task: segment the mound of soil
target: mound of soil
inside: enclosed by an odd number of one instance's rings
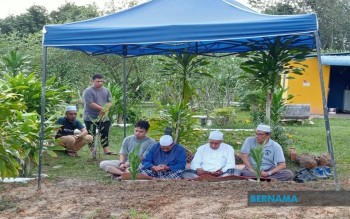
[[[181,180],[175,181],[154,180],[150,181],[131,181],[93,182],[80,179],[64,179],[57,181],[44,179],[41,184],[41,190],[37,191],[37,185],[35,181],[25,184],[0,184],[0,218],[148,218],[197,218],[318,218],[349,218],[350,212],[348,207],[247,207],[248,198],[247,191],[266,191],[270,190],[277,191],[295,191],[334,190],[333,180],[322,180],[300,184],[293,182],[263,182],[259,183],[241,180],[220,182],[188,181]],[[350,190],[350,180],[343,180],[341,184],[343,189]]]

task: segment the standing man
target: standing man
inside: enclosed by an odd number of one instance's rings
[[[96,127],[97,127],[101,136],[101,144],[103,148],[104,154],[109,155],[115,155],[115,153],[109,150],[109,142],[108,138],[109,134],[109,130],[111,123],[108,119],[107,115],[108,111],[111,106],[111,101],[112,97],[111,93],[107,88],[103,87],[103,75],[99,74],[95,74],[92,78],[92,86],[84,90],[83,94],[84,108],[84,114],[83,116],[86,127],[89,132],[91,132],[91,128],[92,126],[94,137],[96,134]],[[92,145],[89,146],[92,147]]]
[[[276,179],[280,181],[287,181],[292,180],[293,176],[292,171],[286,169],[285,157],[281,146],[276,142],[270,139],[271,131],[270,126],[261,124],[256,129],[256,133],[255,137],[248,137],[243,144],[241,151],[241,158],[245,166],[245,167],[242,171],[242,175],[245,176],[254,177],[255,175],[253,168],[256,164],[250,155],[250,150],[259,146],[259,145],[263,145],[263,155],[261,167],[261,176],[269,178]]]
[[[146,154],[152,146],[156,144],[155,140],[147,136],[148,131],[150,124],[146,121],[140,120],[135,124],[134,129],[134,135],[129,136],[124,139],[122,143],[122,146],[119,153],[121,158],[118,160],[105,160],[100,163],[100,168],[106,172],[112,174],[113,177],[117,177],[121,175],[126,172],[130,165],[128,161],[128,154],[132,152],[140,143],[141,145],[138,154],[141,159],[145,157]]]
[[[140,173],[146,175],[157,178],[170,179],[178,179],[182,178],[182,172],[185,168],[186,164],[186,152],[184,147],[179,144],[175,143],[170,135],[163,135],[160,139],[159,143],[153,146],[149,152],[146,156],[142,161],[142,163],[139,168]]]
[[[55,137],[60,139],[60,145],[66,148],[66,151],[69,156],[77,156],[77,151],[79,151],[84,145],[93,141],[93,136],[89,135],[87,130],[83,124],[78,120],[76,119],[77,115],[77,110],[76,106],[67,106],[65,110],[65,117],[59,118],[56,122],[56,124],[61,125],[60,129],[58,131]]]
[[[222,176],[234,174],[235,162],[235,156],[233,147],[223,142],[223,133],[219,131],[212,131],[209,136],[208,143],[203,145],[198,148],[193,159],[191,163],[191,170],[188,170],[183,173],[183,178],[194,178],[199,176],[205,174],[216,176]]]

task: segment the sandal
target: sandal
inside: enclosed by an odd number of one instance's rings
[[[325,166],[321,167],[324,173],[327,177],[329,177],[333,176],[331,169],[329,166]]]
[[[117,155],[117,153],[109,151],[110,152],[104,152],[105,155]]]
[[[323,168],[319,167],[315,167],[313,171],[316,177],[320,179],[326,179],[327,177],[324,172]]]
[[[294,180],[299,183],[304,183],[310,181],[316,181],[317,179],[317,178],[312,171],[306,168],[304,169],[302,169],[297,176],[294,177]]]

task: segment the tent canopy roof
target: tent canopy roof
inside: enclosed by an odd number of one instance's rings
[[[115,54],[129,56],[134,56],[156,54],[169,54],[177,51],[182,52],[186,48],[188,52],[200,54],[221,53],[232,53],[245,52],[252,49],[246,44],[258,43],[269,37],[272,41],[275,36],[299,36],[300,41],[295,44],[306,44],[311,48],[315,48],[314,32],[318,30],[316,14],[292,15],[269,15],[261,14],[233,0],[153,0],[120,12],[88,20],[65,24],[44,26],[43,46],[82,51],[92,55],[107,54]]]

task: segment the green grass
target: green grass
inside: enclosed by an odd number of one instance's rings
[[[326,153],[328,152],[327,139],[324,119],[313,119],[314,124],[308,124],[293,126],[287,126],[287,129],[290,130],[291,137],[293,140],[297,153],[308,153],[315,154]],[[335,159],[339,164],[350,164],[350,149],[349,145],[350,139],[350,130],[347,125],[350,123],[350,119],[343,119],[331,118],[330,121],[331,136]]]
[[[71,157],[62,152],[56,151],[57,157],[52,157],[48,155],[43,156],[43,173],[48,174],[51,179],[57,179],[70,177],[86,179],[91,180],[101,180],[107,182],[111,181],[109,175],[102,171],[99,167],[99,163],[103,160],[115,159],[119,159],[119,155],[104,155],[102,148],[98,148],[98,153],[96,161],[92,159],[89,148],[85,145],[78,153],[80,157]],[[112,127],[110,135],[110,150],[118,153],[120,149],[122,141],[124,137],[123,128],[117,127]],[[127,135],[133,134],[133,127],[127,127]]]
[[[92,180],[98,180],[105,183],[113,182],[109,176],[98,167],[101,160],[114,159],[119,159],[119,155],[110,156],[104,155],[101,147],[97,160],[92,160],[89,149],[85,146],[79,153],[79,157],[73,158],[68,156],[61,152],[57,152],[58,157],[54,158],[47,155],[43,156],[43,173],[48,174],[51,179],[58,180],[62,178],[67,178],[71,177]],[[315,124],[309,124],[306,121],[303,125],[297,124],[286,124],[285,127],[289,136],[293,141],[293,145],[296,149],[297,154],[308,153],[318,155],[328,152],[324,119],[315,119],[310,120]],[[348,124],[350,123],[350,116],[349,119],[330,118],[331,134],[334,154],[340,178],[350,177],[350,148],[349,144],[350,140],[350,129]],[[238,153],[246,137],[254,135],[255,131],[236,131],[232,132],[224,132],[225,142],[232,145],[235,149],[235,152]],[[119,127],[112,127],[110,137],[110,146],[112,151],[119,152],[123,137],[123,128]],[[251,121],[249,112],[237,110],[236,123],[245,123],[240,125],[235,126],[235,128],[246,128],[255,129]],[[127,127],[127,136],[133,134],[133,127]],[[295,163],[288,162],[287,165],[293,169],[298,168]],[[206,143],[207,139],[198,140],[198,146]]]

